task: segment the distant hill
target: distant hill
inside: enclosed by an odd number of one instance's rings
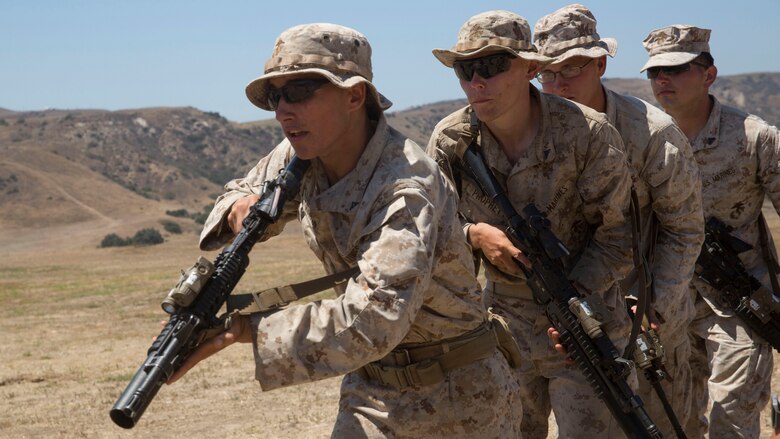
[[[185,209],[192,213],[208,209],[226,181],[243,175],[284,136],[274,120],[245,123],[230,122],[218,114],[188,108],[150,108],[115,111],[91,110],[54,110],[23,112],[0,108],[0,227],[23,228],[90,221],[111,221],[138,215],[166,218],[165,211]],[[712,91],[723,101],[745,109],[776,125],[780,123],[780,73],[756,73],[720,77]],[[424,147],[435,124],[443,117],[467,104],[463,99],[423,105],[387,114],[389,123]],[[647,80],[635,79],[607,79],[605,85],[617,91],[634,95],[654,103]]]
[[[712,93],[723,103],[734,106],[761,117],[772,125],[780,126],[780,73],[753,73],[728,76],[719,76],[711,89]],[[657,105],[652,93],[649,81],[641,79],[605,79],[605,85],[615,91],[635,96]]]

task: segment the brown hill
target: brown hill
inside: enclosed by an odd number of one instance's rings
[[[101,230],[120,225],[128,218],[146,217],[153,222],[166,218],[165,211],[186,209],[190,214],[208,209],[226,181],[242,175],[263,155],[282,139],[282,132],[274,120],[245,123],[231,122],[217,114],[189,108],[151,108],[116,111],[88,110],[54,110],[20,113],[0,107],[0,228],[19,229],[57,224],[64,225],[98,221]],[[780,73],[757,73],[719,77],[713,92],[724,101],[752,112],[775,124],[780,123]],[[464,99],[424,105],[388,114],[389,123],[424,147],[435,124],[444,116],[466,104]],[[646,79],[610,79],[605,82],[610,88],[654,102]],[[189,226],[196,231],[198,226],[194,223]]]
[[[780,126],[780,73],[753,73],[728,76],[719,76],[710,91],[722,102],[739,108],[761,117],[772,125]],[[651,90],[649,81],[642,79],[605,79],[605,85],[615,91],[635,96],[654,104],[656,103]]]

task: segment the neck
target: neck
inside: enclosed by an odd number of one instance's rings
[[[366,111],[358,111],[354,119],[348,126],[350,127],[343,134],[340,139],[341,145],[334,154],[319,157],[326,175],[330,184],[334,184],[350,172],[354,170],[364,150],[374,133],[374,129],[368,116]]]
[[[602,113],[606,113],[606,92],[604,88],[602,83],[598,80],[598,87],[596,91],[592,97],[591,96],[590,102],[585,105],[597,111]]]
[[[691,143],[697,138],[699,134],[706,124],[708,120],[714,104],[708,95],[703,95],[701,99],[698,99],[683,108],[668,109],[669,114],[674,118],[680,128]]]
[[[537,133],[539,126],[540,111],[539,104],[530,94],[530,86],[529,93],[523,98],[516,101],[511,111],[507,111],[500,117],[485,123],[487,127],[498,142],[509,161],[513,164],[525,153],[532,143]]]

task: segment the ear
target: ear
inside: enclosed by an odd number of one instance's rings
[[[540,72],[542,67],[540,63],[536,61],[529,61],[528,63],[527,72],[527,76],[529,80],[533,80],[536,75]]]
[[[705,70],[705,75],[704,77],[706,87],[710,87],[714,82],[717,77],[717,68],[714,64]]]
[[[352,111],[362,108],[366,100],[367,94],[367,85],[362,82],[353,86],[348,89],[348,98],[349,96],[348,107],[351,112]]]
[[[596,63],[598,72],[599,73],[599,77],[603,77],[605,73],[607,65],[607,56],[605,55],[601,57],[596,59]]]

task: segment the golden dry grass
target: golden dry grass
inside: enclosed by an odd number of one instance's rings
[[[0,354],[0,436],[18,438],[139,438],[222,437],[307,438],[328,437],[337,409],[339,378],[263,393],[253,378],[252,354],[248,346],[234,346],[202,363],[174,386],[164,386],[134,430],[124,430],[112,424],[107,413],[145,357],[152,338],[160,331],[159,321],[165,317],[158,304],[178,278],[179,269],[186,268],[201,254],[213,260],[217,252],[199,252],[194,226],[187,227],[186,234],[169,236],[167,242],[159,246],[99,249],[97,243],[108,231],[103,221],[40,230],[0,229],[0,327],[3,331]],[[320,265],[302,241],[297,225],[270,242],[258,245],[252,253],[252,264],[237,290],[245,291],[309,279],[322,273]],[[140,217],[122,226],[129,229],[153,220]],[[774,231],[780,230],[780,224],[773,212],[769,217]],[[762,424],[768,427],[766,409]]]

